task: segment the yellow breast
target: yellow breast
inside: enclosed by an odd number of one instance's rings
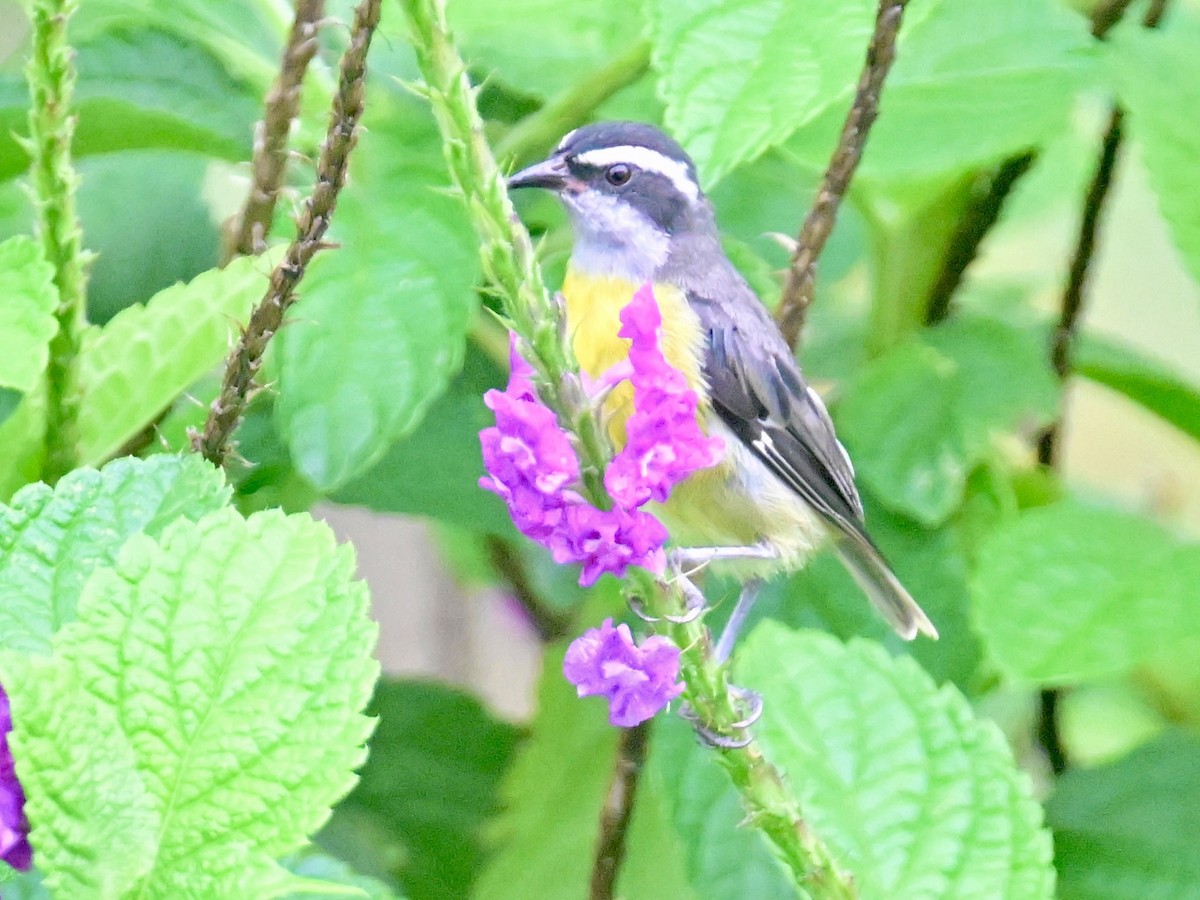
[[[655,508],[669,528],[676,543],[686,546],[733,546],[768,541],[778,547],[787,566],[808,555],[819,540],[820,530],[807,507],[762,465],[715,416],[708,401],[708,389],[702,371],[703,336],[699,319],[677,287],[655,284],[654,291],[663,321],[661,346],[668,364],[682,372],[699,397],[698,420],[708,433],[720,433],[727,443],[726,457],[718,466],[698,472],[676,487],[665,505]],[[612,276],[597,277],[570,269],[562,287],[568,329],[577,363],[590,377],[597,377],[628,357],[629,341],[619,337],[620,314],[640,285]],[[631,385],[624,381],[606,398],[602,412],[610,438],[617,450],[624,446],[626,421],[633,410]]]
[[[567,326],[575,356],[583,371],[593,377],[598,377],[614,365],[627,359],[630,342],[618,336],[621,326],[619,316],[640,286],[613,276],[595,277],[569,269],[562,290],[566,303]],[[663,323],[661,346],[667,362],[674,368],[682,372],[701,398],[702,410],[706,405],[707,388],[703,381],[701,361],[702,344],[699,319],[689,306],[681,290],[668,285],[654,285],[654,290]],[[632,411],[632,387],[626,382],[615,388],[606,400],[603,411],[611,440],[618,449],[625,444],[625,423]]]

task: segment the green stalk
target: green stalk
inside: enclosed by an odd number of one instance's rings
[[[482,127],[464,65],[448,33],[443,0],[402,0],[426,90],[442,133],[447,163],[480,239],[485,274],[499,298],[512,327],[532,352],[531,364],[539,371],[541,398],[563,418],[578,437],[589,497],[597,505],[610,505],[600,476],[612,452],[590,403],[581,388],[578,368],[565,335],[562,306],[548,295],[528,235],[517,219]],[[853,880],[839,869],[827,847],[809,830],[781,775],[752,740],[744,746],[716,751],[749,810],[749,821],[766,834],[796,878],[816,898],[850,898],[856,896]],[[681,666],[686,686],[684,697],[708,732],[744,739],[748,733],[738,725],[747,713],[729,686],[727,667],[716,660],[707,627],[697,618],[689,623],[664,622],[664,630],[683,650]],[[627,578],[626,593],[640,597],[655,614],[677,616],[685,610],[681,593],[643,570],[637,570]]]
[[[58,332],[51,342],[48,369],[46,455],[42,476],[50,484],[75,467],[77,456],[77,421],[81,398],[77,362],[86,320],[86,278],[81,229],[76,211],[75,192],[79,181],[70,161],[75,121],[71,103],[75,83],[74,54],[66,39],[67,22],[78,6],[77,0],[36,0],[32,5],[32,56],[25,70],[31,95],[29,151],[32,157],[31,182],[36,215],[35,228],[47,259],[53,267],[58,299],[56,313]]]

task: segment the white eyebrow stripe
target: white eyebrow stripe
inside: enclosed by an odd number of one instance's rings
[[[632,145],[621,145],[587,151],[577,156],[578,162],[591,166],[603,167],[616,163],[628,163],[644,170],[654,172],[668,178],[676,188],[694,200],[699,196],[699,187],[691,176],[686,164],[647,147]]]

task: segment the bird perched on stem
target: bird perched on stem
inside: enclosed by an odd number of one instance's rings
[[[584,371],[596,377],[627,358],[629,343],[618,336],[620,312],[640,286],[650,281],[661,312],[663,353],[669,363],[684,374],[699,397],[700,425],[726,442],[724,460],[679,484],[659,511],[680,549],[674,552],[679,565],[718,563],[738,568],[748,585],[731,619],[732,634],[749,609],[759,579],[774,572],[799,569],[827,538],[875,607],[902,637],[937,636],[934,626],[897,578],[867,532],[851,464],[819,396],[806,384],[792,353],[769,314],[723,252],[712,208],[700,187],[693,162],[676,142],[647,123],[613,122],[585,126],[567,134],[550,157],[511,176],[508,187],[549,189],[563,201],[573,224],[575,241],[562,291],[574,353]],[[624,423],[633,409],[630,387],[620,385],[604,400],[604,417],[615,444],[623,445]],[[722,637],[717,654],[727,656],[733,639]]]

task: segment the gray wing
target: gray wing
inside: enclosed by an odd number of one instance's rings
[[[692,307],[698,314],[707,336],[703,365],[714,409],[720,418],[764,464],[822,516],[844,533],[869,541],[862,525],[862,506],[854,481],[854,471],[820,399],[806,384],[787,345],[764,308],[751,296],[744,302],[713,301],[694,292],[688,296]]]

